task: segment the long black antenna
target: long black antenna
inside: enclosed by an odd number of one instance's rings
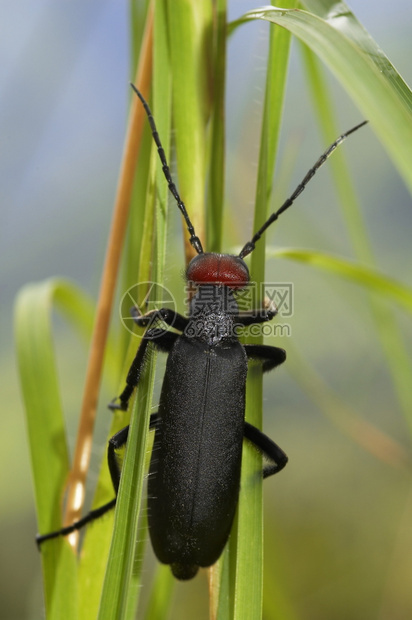
[[[302,181],[297,187],[293,193],[283,204],[277,211],[273,213],[260,229],[256,232],[251,240],[244,246],[239,255],[240,258],[243,258],[249,254],[255,249],[255,245],[262,235],[271,224],[278,219],[281,214],[292,205],[295,200],[301,193],[320,167],[324,164],[329,157],[342,142],[351,134],[365,125],[369,121],[364,121],[337,138],[319,158],[313,167],[308,172]]]
[[[204,253],[200,240],[196,234],[187,212],[186,208],[171,177],[170,169],[167,162],[164,150],[161,143],[160,139],[152,113],[148,104],[143,96],[133,83],[130,84],[132,88],[141,101],[146,112],[151,129],[153,137],[157,147],[159,156],[162,164],[162,169],[170,191],[174,197],[181,212],[185,220],[190,236],[190,242],[198,254]]]

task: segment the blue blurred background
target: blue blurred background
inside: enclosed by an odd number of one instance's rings
[[[27,444],[13,348],[12,302],[23,284],[57,275],[70,278],[96,297],[121,158],[129,95],[129,40],[127,3],[99,0],[64,2],[18,0],[0,5],[0,62],[1,322],[1,397],[4,411],[0,417],[0,610],[4,620],[42,617],[40,560],[33,541],[36,528]],[[296,618],[401,620],[412,617],[411,511],[410,476],[363,451],[322,414],[284,368],[265,382],[265,428],[289,454],[291,462],[276,482],[266,483],[266,548],[268,588],[280,589],[278,604],[291,605]],[[368,306],[360,290],[286,261],[269,261],[270,281],[295,283],[295,313],[291,320],[293,345],[358,413],[410,448],[407,427],[395,399],[382,354],[371,325]],[[239,28],[229,45],[227,103],[227,200],[235,209],[235,243],[243,244],[250,236],[268,26],[258,22]],[[410,244],[412,225],[411,198],[369,126],[344,144],[380,270],[412,286]],[[327,165],[299,199],[306,209],[293,208],[281,221],[273,237],[279,246],[312,247],[350,256],[350,249],[331,188]],[[294,43],[280,150],[281,162],[294,161],[290,188],[282,186],[281,201],[326,147],[319,138],[297,49]],[[353,0],[350,6],[409,84],[412,80],[411,4],[409,0],[365,2]],[[59,366],[71,440],[82,391],[86,352],[57,320],[59,331]],[[204,599],[196,594],[193,611],[188,613],[188,598],[202,586],[200,577],[192,584],[179,585],[174,617],[207,617]],[[363,118],[331,78],[342,132]],[[259,5],[249,0],[229,0],[230,20]],[[410,352],[411,333],[409,316],[397,313]],[[96,441],[96,457],[104,452],[104,429]],[[101,416],[109,423],[102,398]],[[176,260],[178,274],[183,266]]]

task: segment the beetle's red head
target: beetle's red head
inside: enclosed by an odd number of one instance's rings
[[[237,256],[217,253],[201,253],[193,258],[189,264],[186,273],[187,280],[198,285],[205,284],[218,284],[225,285],[235,290],[244,288],[249,282],[249,273],[247,265],[242,259]]]

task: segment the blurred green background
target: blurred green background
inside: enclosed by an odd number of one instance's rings
[[[0,616],[6,620],[35,619],[43,617],[40,560],[33,541],[36,528],[28,451],[12,341],[12,304],[18,290],[25,283],[59,275],[75,280],[96,297],[122,150],[128,103],[129,57],[128,4],[111,1],[62,2],[17,0],[0,6],[0,68],[1,308],[1,394],[2,398],[0,468]],[[265,380],[265,431],[287,451],[290,461],[284,473],[265,483],[265,528],[266,582],[265,617],[281,618],[285,608],[298,619],[405,620],[412,617],[412,502],[409,473],[367,453],[323,414],[291,373],[297,351],[343,401],[361,416],[410,450],[409,430],[398,405],[363,290],[290,261],[269,260],[267,278],[271,282],[293,282],[295,311],[289,320],[293,337],[282,342],[291,360]],[[250,236],[268,27],[266,23],[250,23],[237,30],[229,44],[227,103],[227,201],[232,210],[228,243],[242,245]],[[411,286],[411,198],[369,126],[344,144],[379,269]],[[320,249],[351,257],[351,250],[334,197],[327,164],[271,234],[273,245]],[[274,207],[286,197],[326,146],[319,139],[297,47],[294,42],[280,148],[281,181],[275,186]],[[351,7],[408,83],[412,83],[411,42],[412,9],[409,0],[369,3],[353,0]],[[86,349],[57,318],[59,368],[70,437],[74,443],[75,427],[83,385]],[[177,585],[173,618],[207,618],[206,587],[202,575],[191,583]],[[105,407],[113,389],[105,388],[101,400],[91,484],[96,476],[110,416]],[[362,120],[359,113],[331,77],[342,132]],[[169,266],[171,280],[181,274],[183,263],[181,235],[176,224],[170,240],[176,263]],[[230,20],[259,5],[250,0],[229,0]],[[395,308],[405,341],[411,354],[411,322],[409,316]]]

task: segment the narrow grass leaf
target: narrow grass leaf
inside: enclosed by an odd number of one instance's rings
[[[144,545],[141,540],[136,547],[137,525],[141,508],[142,488],[145,465],[147,435],[154,381],[154,367],[155,355],[152,350],[145,368],[145,373],[138,386],[136,403],[133,409],[115,516],[114,531],[98,618],[134,618],[136,611],[140,589],[140,577]],[[141,179],[145,188],[145,214],[143,224],[144,228],[141,239],[139,265],[136,275],[137,282],[150,281],[161,283],[165,259],[166,223],[168,195],[167,185],[159,163],[157,150],[150,134],[145,153],[141,152],[141,158],[150,159],[150,167],[147,171],[147,180]],[[168,53],[166,19],[166,3],[160,2],[155,5],[154,30],[154,47],[153,90],[152,105],[159,134],[166,153],[169,149],[170,119],[170,87],[168,80],[160,79],[168,62]],[[133,356],[136,351],[136,340],[132,338],[131,347]],[[131,360],[128,353],[127,367]],[[135,221],[135,225],[141,226],[141,222]]]
[[[157,150],[150,131],[150,150],[147,154],[150,165],[148,176],[154,186],[154,194],[155,206],[152,223],[153,237],[144,235],[149,241],[148,245],[143,244],[139,262],[142,266],[147,265],[150,271],[139,272],[139,281],[145,278],[145,273],[151,273],[147,278],[154,283],[162,284],[165,265],[169,190],[160,164]],[[165,153],[168,154],[170,149],[171,95],[170,80],[167,80],[169,60],[167,20],[167,5],[165,1],[155,3],[154,10],[153,67],[152,107],[157,128]],[[132,620],[136,615],[141,589],[141,573],[144,553],[148,537],[147,520],[141,513],[139,522],[138,541],[135,546],[133,567],[129,585],[128,598],[125,615],[126,619]],[[143,466],[141,470],[146,471],[147,467]],[[153,256],[153,260],[148,260],[149,256]],[[155,364],[155,356],[151,362]]]
[[[221,252],[222,247],[224,191],[225,175],[225,86],[226,64],[226,0],[218,0],[216,4],[216,21],[212,62],[213,82],[213,91],[209,157],[209,172],[207,200],[207,249],[211,252]]]
[[[370,296],[369,301],[377,332],[377,337],[382,344],[383,354],[390,372],[396,393],[405,417],[412,428],[412,393],[410,389],[410,378],[412,371],[412,364],[403,338],[392,312],[383,299]],[[331,159],[331,167],[341,207],[356,256],[361,262],[373,267],[375,261],[361,213],[359,204],[345,160],[344,152],[341,148]],[[312,52],[306,46],[302,46],[308,76],[320,124],[327,141],[331,140],[338,134],[334,117],[333,109],[321,68],[319,63]]]
[[[150,363],[139,386],[135,403],[133,409],[126,452],[116,507],[113,535],[98,616],[99,620],[120,620],[126,617],[129,603],[129,589],[134,567],[134,556],[136,541],[137,525],[141,502],[146,445],[146,440],[154,376]]]
[[[412,94],[396,70],[356,19],[344,2],[322,5],[316,2],[316,6],[328,6],[324,18],[306,11],[293,9],[289,10],[267,7],[248,12],[235,25],[251,19],[264,19],[285,27],[313,50],[316,54],[331,70],[368,120],[381,140],[408,186],[412,191],[412,168],[409,164],[412,160]],[[309,0],[306,4],[310,6]]]
[[[171,68],[173,79],[173,110],[179,189],[182,198],[190,212],[190,218],[198,236],[203,240],[205,229],[204,220],[206,163],[205,158],[206,147],[205,130],[210,105],[207,81],[208,71],[208,61],[211,49],[212,15],[211,4],[207,2],[192,2],[188,0],[169,0],[168,4]],[[184,239],[186,247],[186,258],[193,257],[193,250],[189,245],[185,226]]]
[[[15,328],[20,379],[25,406],[27,426],[34,482],[39,531],[43,533],[60,528],[62,519],[61,506],[63,492],[69,470],[69,460],[64,418],[58,381],[52,331],[52,310],[57,306],[83,334],[91,330],[94,309],[92,304],[79,289],[62,280],[52,279],[36,284],[28,285],[21,290],[16,303]],[[66,541],[60,539],[45,543],[42,548],[42,556],[46,611],[50,619],[63,617],[67,613],[69,617],[77,617],[77,571],[76,558]]]
[[[153,106],[157,127],[165,153],[169,156],[170,152],[171,120],[171,103],[170,56],[168,40],[167,0],[163,0],[155,4],[154,39],[153,90]],[[168,209],[170,194],[159,160],[157,149],[152,147],[152,153],[155,161],[152,162],[156,170],[156,257],[152,275],[155,282],[162,283],[165,261],[167,233]],[[176,206],[173,200],[171,208],[176,210]],[[151,135],[152,145],[153,140]]]
[[[246,444],[243,451],[241,492],[236,523],[236,541],[228,552],[236,558],[236,572],[234,600],[234,618],[260,618],[262,613],[263,579],[263,516],[262,493],[262,456],[250,446]],[[271,29],[270,37],[265,100],[262,122],[255,208],[254,230],[258,229],[267,219],[275,161],[281,122],[289,54],[290,36],[288,32],[280,29]],[[250,362],[246,390],[247,395],[246,412],[246,420],[258,428],[262,428],[262,370],[260,364]],[[265,247],[263,239],[253,252],[251,267],[251,281],[257,284],[264,281],[265,263]],[[254,342],[261,343],[263,337],[259,337]],[[262,303],[258,295],[257,304]],[[235,544],[236,555],[233,554]]]
[[[311,250],[305,250],[290,248],[268,248],[268,257],[278,257],[285,258],[305,263],[317,268],[334,273],[379,294],[386,299],[394,301],[409,312],[412,312],[412,289],[388,276],[385,275],[374,269],[355,262],[351,260],[320,252]]]
[[[339,202],[353,248],[358,259],[367,263],[373,263],[374,259],[366,231],[366,227],[361,212],[359,201],[355,191],[354,186],[345,155],[345,148],[338,148],[327,162],[331,170]],[[324,68],[316,56],[307,46],[302,44],[301,49],[305,67],[305,74],[308,82],[320,128],[326,145],[332,143],[345,128],[338,128],[334,107],[327,82]],[[352,139],[362,142],[362,131],[368,131],[367,126]]]

